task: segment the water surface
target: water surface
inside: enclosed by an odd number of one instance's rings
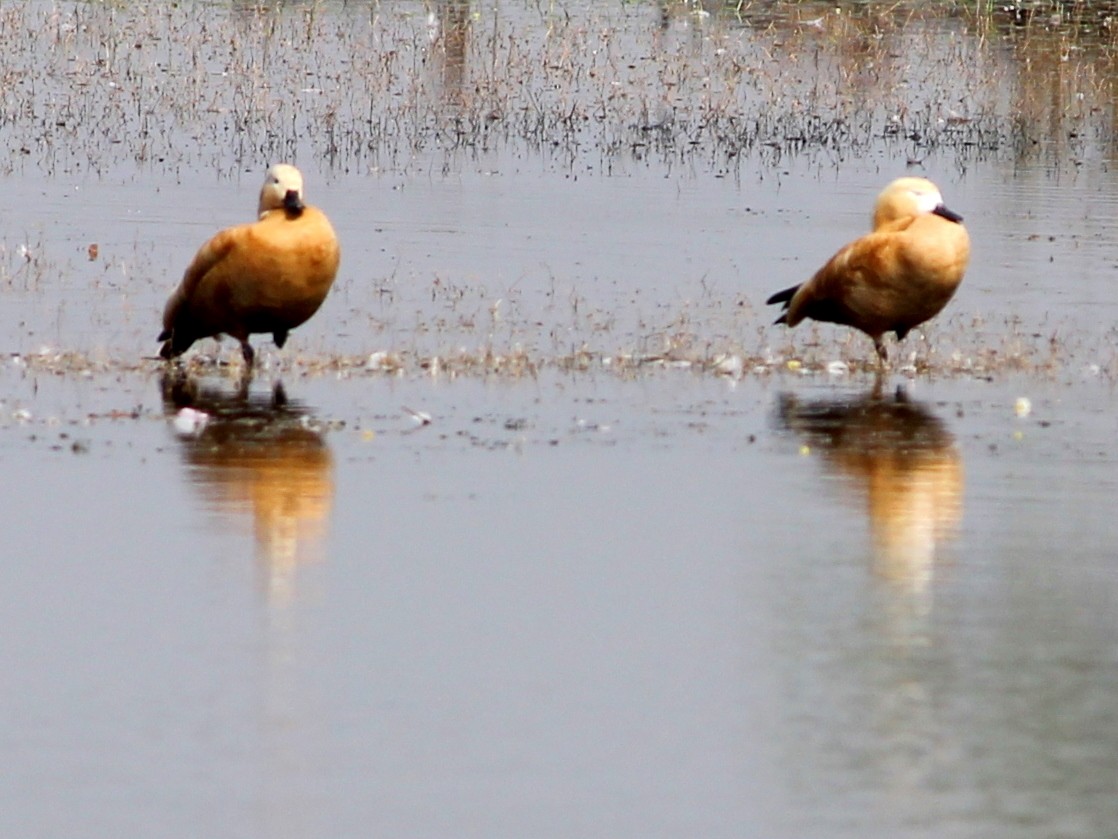
[[[0,454],[5,531],[0,704],[0,832],[11,835],[408,836],[1102,836],[1118,819],[1115,521],[1115,201],[1106,112],[1066,106],[1099,95],[1106,39],[1088,20],[1012,26],[1001,18],[882,16],[865,5],[776,4],[768,17],[702,16],[675,4],[481,9],[460,4],[295,5],[274,9],[184,3],[161,11],[31,3],[4,12],[35,38],[7,59],[35,70],[34,114],[89,77],[86,103],[117,102],[35,139],[23,116],[0,126],[12,148],[0,218]],[[162,304],[198,245],[217,228],[249,219],[265,164],[292,154],[343,239],[343,270],[322,311],[279,352],[258,338],[262,369],[246,384],[229,365],[237,347],[201,342],[188,375],[170,376],[153,360]],[[906,171],[931,176],[967,222],[975,250],[965,283],[943,315],[896,350],[897,369],[875,381],[869,340],[831,326],[772,327],[761,303],[866,229],[875,192]],[[156,65],[190,67],[176,87],[117,86]],[[1053,81],[1046,100],[1020,97],[1021,78]],[[295,108],[274,107],[295,77],[306,91]],[[980,71],[988,80],[961,105],[956,89]],[[757,132],[731,142],[725,126],[749,117]],[[904,132],[885,131],[900,102],[909,105]],[[488,126],[467,143],[446,125]],[[542,87],[538,55],[562,70]],[[323,136],[333,106],[334,155]],[[498,103],[503,117],[470,123]],[[588,114],[565,128],[556,113]],[[1052,61],[1052,42],[1076,49]]]

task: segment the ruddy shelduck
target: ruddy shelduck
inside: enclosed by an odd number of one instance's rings
[[[910,330],[939,313],[954,294],[963,277],[969,258],[969,238],[961,216],[946,208],[938,188],[925,178],[905,177],[892,182],[877,196],[872,232],[842,248],[808,281],[773,294],[767,304],[783,303],[785,311],[775,322],[793,327],[805,318],[851,326],[865,332],[872,340],[882,365],[888,361],[882,337],[892,331],[900,341]]]
[[[302,174],[293,166],[279,163],[268,170],[259,198],[257,222],[223,229],[201,247],[164,308],[161,357],[172,360],[183,353],[198,339],[226,334],[239,341],[245,363],[251,368],[255,354],[247,338],[253,333],[271,333],[277,347],[283,348],[289,332],[309,319],[319,309],[337,274],[341,252],[333,227],[323,212],[304,203]]]

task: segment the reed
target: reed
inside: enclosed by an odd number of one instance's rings
[[[11,152],[0,161],[0,171],[38,169],[50,175],[108,171],[125,165],[177,173],[206,167],[226,175],[279,159],[312,158],[328,171],[451,169],[495,155],[541,155],[552,167],[609,172],[632,165],[690,166],[716,173],[738,173],[744,159],[773,168],[791,156],[817,157],[834,164],[877,148],[905,149],[911,157],[948,156],[962,166],[979,159],[1083,156],[1095,147],[1113,152],[1118,53],[1118,28],[1113,3],[880,2],[547,4],[492,3],[476,8],[458,0],[421,4],[259,4],[21,3],[0,8],[7,46],[0,58],[0,137]]]

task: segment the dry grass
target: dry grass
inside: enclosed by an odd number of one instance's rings
[[[57,174],[135,167],[177,172],[258,168],[261,161],[312,157],[339,171],[451,167],[485,155],[540,154],[554,166],[610,172],[618,164],[646,161],[736,172],[744,155],[773,166],[789,155],[822,154],[836,161],[884,145],[905,147],[913,157],[950,152],[963,165],[976,158],[1082,154],[1088,144],[1112,145],[1118,32],[1106,4],[1032,4],[1021,16],[989,3],[725,3],[542,4],[496,3],[480,7],[449,1],[360,5],[343,3],[257,4],[22,3],[0,8],[7,46],[0,60],[0,137],[11,151],[0,167]]]

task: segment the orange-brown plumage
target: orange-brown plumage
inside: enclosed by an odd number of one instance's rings
[[[786,310],[777,322],[793,327],[805,318],[852,326],[871,336],[882,363],[887,357],[881,336],[893,331],[900,340],[913,328],[939,313],[950,300],[961,281],[969,259],[969,238],[960,216],[945,208],[939,191],[931,182],[921,178],[901,178],[889,184],[876,200],[873,232],[841,248],[809,281],[774,294],[767,303],[783,303]]]
[[[271,333],[278,347],[282,347],[289,331],[307,321],[323,303],[337,273],[341,253],[334,230],[323,212],[302,202],[302,177],[296,168],[282,163],[270,168],[260,195],[258,221],[222,230],[200,248],[164,309],[161,356],[170,359],[182,354],[198,339],[225,334],[239,340],[246,363],[252,365],[254,354],[247,338],[253,333]]]

